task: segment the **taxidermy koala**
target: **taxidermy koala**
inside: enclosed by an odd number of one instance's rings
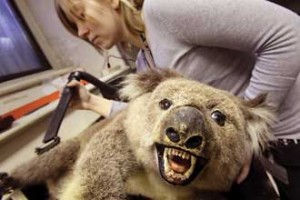
[[[273,114],[268,107],[264,105],[264,97],[248,101],[243,100],[224,91],[184,78],[172,71],[150,71],[140,74],[130,75],[125,81],[120,96],[129,100],[128,107],[110,119],[105,120],[93,126],[76,138],[63,142],[53,149],[18,167],[6,177],[2,177],[1,189],[21,187],[31,184],[47,181],[53,199],[70,200],[94,200],[111,199],[118,200],[127,199],[129,195],[143,196],[152,199],[185,199],[189,200],[198,199],[222,199],[221,194],[228,192],[235,181],[250,151],[258,155],[270,137],[268,125],[273,118]]]

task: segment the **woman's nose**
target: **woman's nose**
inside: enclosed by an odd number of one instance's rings
[[[82,25],[78,25],[78,36],[84,39],[86,39],[88,37],[89,31],[89,30],[86,26]]]

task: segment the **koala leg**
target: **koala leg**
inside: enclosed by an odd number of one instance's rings
[[[28,185],[37,184],[44,182],[49,179],[54,179],[58,177],[67,170],[73,166],[78,154],[80,147],[80,142],[76,138],[71,140],[67,141],[60,144],[54,148],[43,154],[35,157],[27,162],[17,167],[8,174],[10,179],[10,184],[5,187],[18,188],[24,187]]]
[[[65,189],[62,195],[59,199],[78,200],[82,199],[89,200],[101,200],[105,199],[120,200],[126,199],[125,182],[132,172],[138,168],[137,162],[133,154],[125,132],[124,132],[120,126],[120,120],[113,120],[117,123],[113,123],[109,126],[95,134],[85,148],[76,164],[74,171],[74,176]]]

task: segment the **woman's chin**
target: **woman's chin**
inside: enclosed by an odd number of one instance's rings
[[[98,45],[93,45],[96,50],[97,48],[97,51],[101,54],[102,54],[110,49],[105,48],[101,45],[102,46]]]
[[[107,50],[111,49],[114,45],[115,44],[111,44],[107,42],[108,43],[103,42],[105,43],[100,43],[102,44],[98,43],[93,46],[95,46],[99,49],[103,50]]]

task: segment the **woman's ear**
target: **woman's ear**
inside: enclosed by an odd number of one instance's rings
[[[112,8],[117,9],[120,7],[120,0],[110,0],[110,4]]]

